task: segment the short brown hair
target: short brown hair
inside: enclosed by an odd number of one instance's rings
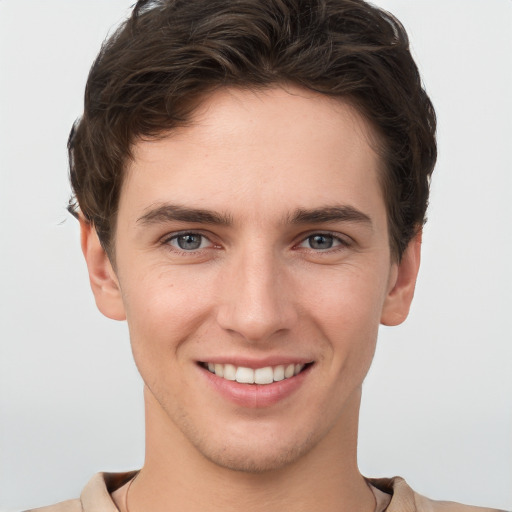
[[[392,254],[398,259],[424,221],[428,201],[430,177],[436,160],[435,114],[409,50],[408,37],[402,25],[391,14],[359,0],[138,0],[131,15],[103,45],[88,77],[83,115],[75,124],[69,137],[70,176],[74,195],[70,202],[70,211],[77,215],[78,207],[85,218],[95,226],[103,246],[111,256],[123,172],[135,138],[158,136],[187,122],[201,98],[210,91],[223,86],[259,88],[281,83],[291,83],[330,96],[343,98],[353,103],[375,128],[385,169],[381,181],[386,204]]]

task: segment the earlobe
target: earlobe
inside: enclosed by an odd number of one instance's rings
[[[401,324],[407,318],[414,293],[421,257],[421,245],[422,233],[420,230],[417,235],[411,240],[403,254],[401,261],[396,265],[388,293],[385,300],[381,317],[381,324],[389,326],[393,326]]]
[[[87,264],[90,282],[97,306],[101,313],[109,318],[117,320],[126,320],[125,312],[118,280],[107,254],[101,245],[95,227],[80,215],[79,219],[81,232],[81,247]]]

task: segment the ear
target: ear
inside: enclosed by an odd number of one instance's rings
[[[88,269],[90,283],[95,299],[98,308],[106,317],[117,320],[126,320],[125,312],[118,280],[110,261],[105,251],[101,245],[95,227],[80,215],[79,219],[81,232],[81,245]]]
[[[411,240],[403,254],[400,262],[395,264],[391,274],[390,287],[384,303],[381,318],[381,324],[389,326],[393,326],[401,324],[407,318],[413,297],[420,264],[422,232],[420,230],[416,236]]]

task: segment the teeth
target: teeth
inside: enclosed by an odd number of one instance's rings
[[[263,367],[265,368],[260,368],[255,370],[254,382],[257,384],[268,384],[273,382],[274,378],[273,373],[273,369],[270,367]]]
[[[280,381],[284,379],[285,377],[285,370],[283,365],[282,365],[275,367],[273,373],[273,380],[276,381]]]
[[[254,370],[249,368],[242,367],[238,367],[236,371],[236,375],[235,380],[240,383],[250,383],[250,384],[254,383]]]
[[[208,363],[203,365],[211,372],[218,376],[228,380],[246,384],[269,384],[273,382],[277,382],[294,376],[301,372],[306,365],[300,364],[279,365],[275,367],[266,367],[255,369],[243,367],[236,367],[231,364]]]
[[[214,367],[215,374],[219,376],[219,377],[223,377],[224,375],[224,365],[220,364],[215,364]]]
[[[224,367],[223,376],[225,379],[233,381],[236,380],[236,368],[234,365],[230,364],[225,364]]]
[[[293,376],[294,374],[295,369],[295,365],[294,364],[290,364],[285,368],[284,375],[285,378],[289,378]]]

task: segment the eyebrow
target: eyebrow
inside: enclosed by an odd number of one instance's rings
[[[340,206],[330,206],[313,209],[297,209],[290,218],[290,223],[295,224],[311,224],[329,222],[350,222],[363,223],[372,226],[371,218],[363,212],[349,205],[342,205]]]
[[[227,215],[218,214],[218,213],[202,209],[190,208],[178,205],[168,204],[165,204],[148,209],[146,213],[137,219],[137,223],[146,225],[172,221],[179,221],[191,223],[211,224],[222,225],[228,225],[232,224],[231,218]]]
[[[226,214],[221,214],[209,210],[185,207],[180,205],[170,204],[165,203],[161,205],[149,208],[142,216],[137,219],[137,223],[144,225],[156,224],[166,222],[178,221],[190,223],[208,224],[228,226],[233,224],[232,218]],[[312,209],[297,208],[286,220],[290,224],[316,224],[328,222],[354,222],[367,224],[372,226],[371,218],[366,214],[359,210],[349,205],[342,205],[340,206],[329,206]]]

